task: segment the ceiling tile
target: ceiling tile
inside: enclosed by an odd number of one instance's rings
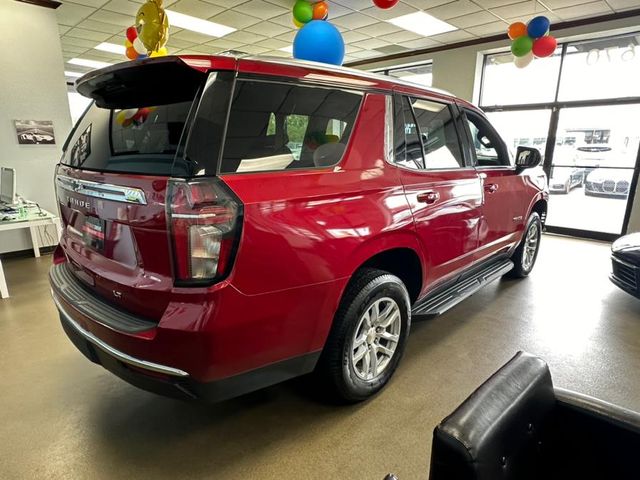
[[[396,44],[402,44],[405,42],[425,38],[422,36],[409,31],[401,30],[401,31],[387,35],[385,35],[384,39],[389,42]]]
[[[419,10],[417,8],[403,3],[398,3],[395,7],[388,9],[381,9],[374,6],[369,8],[364,9],[361,13],[366,14],[379,19],[384,20],[388,20],[400,16],[413,13]]]
[[[96,46],[99,42],[94,41],[77,38],[73,37],[63,36],[61,39],[61,44],[64,46],[72,46],[88,48],[92,48]]]
[[[481,25],[489,23],[497,20],[497,18],[486,10],[481,11],[459,17],[454,18],[447,20],[448,23],[461,29],[473,26]]]
[[[365,40],[353,43],[352,45],[363,49],[367,49],[371,50],[377,48],[390,45],[390,43],[379,39],[372,38]]]
[[[362,59],[372,58],[373,57],[380,56],[380,53],[375,51],[367,50],[361,50],[350,55],[350,57],[352,57],[359,60]]]
[[[294,26],[293,22],[293,18],[291,13],[287,13],[285,14],[279,15],[268,20],[270,21],[270,22],[287,27],[292,27]]]
[[[262,19],[231,10],[227,10],[217,15],[213,16],[210,20],[217,23],[238,29],[242,29],[255,24],[262,22]]]
[[[501,33],[505,33],[505,39],[507,38],[506,33],[509,25],[505,22],[501,21],[498,21],[490,23],[484,25],[467,28],[466,30],[471,33],[480,37],[490,35]]]
[[[70,53],[75,55],[83,53],[88,49],[84,47],[75,46],[71,45],[62,45],[62,49],[63,53]]]
[[[92,14],[95,10],[90,7],[69,3],[65,2],[56,9],[55,11],[58,23],[63,25],[74,26]]]
[[[288,31],[293,31],[293,26],[289,28],[273,23],[264,21],[250,27],[244,29],[244,31],[261,35],[269,37],[274,37],[282,34]]]
[[[353,30],[348,30],[350,31],[343,32],[342,35],[345,42],[346,43],[352,43],[370,38],[372,38],[368,35],[366,35],[361,32]]]
[[[86,6],[95,8],[99,8],[106,3],[107,3],[108,0],[64,0],[63,4],[70,4],[68,3],[78,4]]]
[[[125,28],[134,24],[136,20],[130,16],[114,12],[103,10],[98,10],[90,16],[90,19],[96,21],[120,26]]]
[[[442,44],[430,38],[423,37],[417,40],[408,41],[403,43],[402,46],[412,49],[418,49],[429,48],[438,46],[442,45]]]
[[[549,11],[536,2],[528,1],[516,3],[511,5],[493,8],[490,11],[504,19],[514,17],[520,17],[524,19],[538,15],[546,15]]]
[[[621,11],[640,7],[640,2],[637,0],[607,0],[608,5],[616,11]]]
[[[132,17],[131,24],[135,24],[135,17],[141,5],[137,3],[131,1],[125,0],[111,0],[102,7],[102,8],[106,10],[129,15]]]
[[[449,0],[404,0],[404,2],[411,6],[415,7],[421,10],[425,10],[452,2]]]
[[[291,42],[287,42],[282,40],[278,40],[273,38],[268,38],[255,44],[259,46],[263,47],[268,50],[275,50],[287,47],[291,45]]]
[[[184,40],[190,42],[194,44],[201,44],[210,41],[215,38],[211,36],[187,30],[183,30],[179,32],[171,35],[170,34],[168,44],[171,45],[171,39],[176,38],[180,40]]]
[[[564,20],[568,20],[588,17],[599,14],[605,14],[612,13],[611,8],[603,1],[595,1],[597,2],[588,3],[577,6],[554,10],[554,13]]]
[[[189,48],[196,45],[196,43],[186,40],[174,37],[176,36],[171,34],[167,43],[167,48],[171,49],[182,49]]]
[[[269,49],[255,45],[256,44],[252,44],[250,45],[246,45],[240,48],[244,51],[244,52],[256,55],[259,55],[268,51]]]
[[[180,0],[172,5],[169,9],[177,12],[203,19],[208,19],[224,11],[224,7],[219,6],[199,0]]]
[[[545,3],[547,6],[553,10],[566,7],[577,5],[584,3],[584,0],[546,0]]]
[[[371,6],[371,0],[332,0],[331,4],[332,3],[336,3],[353,10],[360,11]]]
[[[245,3],[249,1],[250,0],[204,0],[205,2],[213,4],[228,9],[235,7],[243,3]],[[165,0],[165,4],[168,2]]]
[[[71,27],[59,24],[58,26],[59,34],[62,35],[66,33]]]
[[[430,9],[426,12],[442,20],[445,20],[476,12],[482,8],[469,0],[458,0]]]
[[[293,31],[290,31],[276,37],[277,39],[285,41],[289,43],[292,43],[297,33],[297,30]]]
[[[291,12],[291,10],[259,0],[251,0],[251,1],[244,3],[233,8],[234,10],[248,15],[257,16],[263,19],[268,19]]]
[[[226,39],[231,41],[235,41],[239,42],[243,44],[249,44],[256,43],[267,38],[264,36],[242,31],[238,31],[230,34],[224,37]]]
[[[353,13],[353,10],[342,5],[338,4],[334,2],[329,2],[329,20],[331,21],[336,18],[348,14]]]
[[[394,25],[387,22],[382,22],[374,24],[354,30],[357,32],[373,37],[379,37],[388,35],[394,33],[402,32],[402,29]]]
[[[237,49],[243,45],[243,43],[230,41],[226,39],[222,38],[223,39],[218,39],[208,42],[205,44],[211,47],[216,51],[220,51]]]
[[[290,53],[277,50],[272,50],[274,51],[269,51],[264,53],[264,55],[268,56],[286,58],[292,58],[292,56]]]
[[[82,39],[91,40],[98,42],[103,42],[107,40],[112,34],[107,33],[88,30],[80,28],[73,28],[64,35],[67,37],[73,37]]]
[[[430,38],[444,44],[447,44],[459,42],[475,38],[475,36],[468,32],[464,30],[458,30],[450,32],[432,36]]]
[[[353,13],[336,18],[333,22],[335,24],[351,30],[367,26],[378,22],[378,20],[360,13]]]
[[[81,22],[77,24],[77,26],[84,29],[96,31],[105,33],[114,34],[121,32],[124,29],[121,26],[107,23],[100,22],[88,19]]]

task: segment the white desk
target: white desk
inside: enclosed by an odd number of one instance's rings
[[[29,207],[26,218],[7,220],[0,220],[0,233],[6,231],[27,228],[29,228],[35,257],[40,257],[40,253],[38,239],[37,227],[41,226],[52,225],[56,227],[57,240],[59,241],[61,232],[61,227],[59,218],[49,212],[42,210],[41,216],[37,208]],[[8,289],[1,261],[0,262],[0,298],[5,298],[9,297]],[[0,213],[0,219],[7,214]]]

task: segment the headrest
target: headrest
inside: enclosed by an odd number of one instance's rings
[[[514,357],[483,384],[435,429],[432,456],[430,480],[454,479],[458,480],[469,479],[483,480],[488,479],[523,479],[536,478],[531,466],[535,464],[539,448],[538,443],[547,420],[554,408],[556,401],[551,376],[547,365],[542,359],[519,351]]]
[[[343,143],[327,143],[318,147],[313,154],[314,165],[318,167],[323,167],[335,165],[339,162],[343,155],[346,147]]]

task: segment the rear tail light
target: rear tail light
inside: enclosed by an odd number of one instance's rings
[[[168,185],[167,214],[174,260],[174,273],[177,284],[199,285],[210,284],[223,279],[229,274],[239,239],[242,219],[242,204],[228,187],[217,177],[193,180],[171,179]]]

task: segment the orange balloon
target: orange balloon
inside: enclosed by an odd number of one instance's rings
[[[328,17],[328,6],[325,1],[321,1],[313,4],[313,20],[326,20]]]
[[[127,58],[131,60],[135,60],[138,56],[138,54],[134,48],[133,47],[129,47],[128,49],[127,47],[125,54]]]
[[[511,40],[518,38],[527,34],[527,26],[522,22],[515,22],[509,26],[508,31],[508,35]]]

